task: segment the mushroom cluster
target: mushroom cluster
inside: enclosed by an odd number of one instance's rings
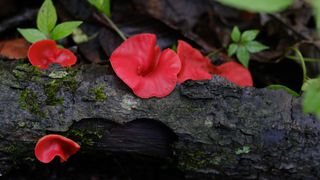
[[[182,83],[188,80],[210,80],[213,74],[218,75],[240,86],[252,86],[253,84],[252,78],[250,73],[246,68],[235,62],[228,62],[218,66],[213,65],[208,58],[203,56],[199,50],[195,49],[190,45],[182,40],[178,41],[177,54],[173,51],[169,49],[166,49],[161,52],[160,47],[156,45],[156,35],[145,33],[132,36],[120,45],[112,54],[110,58],[110,61],[113,68],[118,77],[129,86],[138,97],[145,98],[156,97],[160,98],[169,95],[174,89],[177,83]]]

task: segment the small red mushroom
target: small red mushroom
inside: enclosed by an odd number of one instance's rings
[[[160,98],[169,95],[175,88],[177,80],[177,74],[179,73],[181,66],[179,58],[175,52],[169,49],[167,49],[161,52],[160,47],[156,45],[156,36],[153,34],[149,34],[145,33],[145,34],[134,35],[121,44],[112,54],[110,58],[110,61],[113,68],[118,77],[130,87],[136,96],[143,98],[158,97]]]
[[[47,69],[50,64],[54,63],[59,64],[64,67],[67,67],[75,64],[77,59],[76,57],[70,50],[62,48],[58,48],[55,41],[51,40],[43,40],[33,43],[30,47],[28,53],[28,58],[30,62],[33,66],[36,66],[42,69]]]
[[[227,62],[217,67],[218,71],[220,76],[238,85],[243,87],[248,86],[253,86],[253,82],[252,77],[249,71],[241,65],[238,63],[231,61],[229,62]]]
[[[50,135],[43,136],[43,137],[39,139],[35,147],[35,155],[38,160],[44,163],[48,163],[52,161],[55,157],[55,156],[59,156],[60,158],[60,162],[64,162],[65,161],[72,155],[79,151],[80,147],[77,143],[63,136],[54,134],[50,134]]]
[[[187,80],[209,80],[212,78],[212,74],[218,75],[240,86],[253,86],[253,83],[251,75],[249,71],[241,65],[235,62],[228,62],[221,65],[220,66],[216,66],[211,63],[209,59],[203,56],[200,51],[194,48],[186,42],[180,40],[178,43],[178,55],[181,61],[182,66],[179,74],[178,75],[178,82],[181,83]]]
[[[178,83],[182,83],[187,80],[210,80],[213,76],[209,73],[211,72],[215,74],[216,70],[215,66],[211,64],[210,60],[202,55],[200,51],[194,48],[190,45],[184,41],[180,40],[178,42],[177,52],[179,57],[181,61],[181,70],[178,75]]]

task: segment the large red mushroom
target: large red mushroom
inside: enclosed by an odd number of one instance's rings
[[[43,137],[39,139],[35,147],[35,155],[38,160],[44,163],[48,163],[52,161],[56,156],[60,156],[60,161],[63,162],[67,160],[70,156],[76,153],[80,149],[80,145],[70,139],[67,138],[63,136],[54,134],[50,134],[50,135],[43,136]]]
[[[73,65],[75,64],[77,59],[76,57],[70,50],[62,48],[58,48],[55,41],[51,40],[43,40],[33,43],[30,47],[28,53],[28,58],[30,62],[33,66],[36,66],[42,69],[45,69],[49,67],[49,65],[53,63],[58,64],[64,67],[68,67]]]
[[[145,34],[134,35],[121,44],[112,54],[110,58],[110,61],[113,68],[118,77],[129,86],[138,97],[145,98],[156,97],[160,98],[169,95],[175,88],[177,80],[177,74],[179,73],[181,66],[179,58],[175,52],[169,49],[167,49],[161,52],[160,47],[156,45],[156,36],[153,34],[149,34],[145,33]]]

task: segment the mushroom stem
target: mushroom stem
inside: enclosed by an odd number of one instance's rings
[[[117,27],[117,26],[109,17],[102,13],[102,15],[108,22],[112,28],[112,29],[116,31],[119,36],[125,41],[127,39],[123,32]]]

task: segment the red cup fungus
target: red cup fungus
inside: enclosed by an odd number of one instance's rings
[[[181,66],[179,58],[175,52],[169,49],[167,49],[161,52],[160,47],[156,45],[156,36],[153,34],[149,34],[145,33],[145,34],[134,35],[121,44],[112,54],[110,58],[110,61],[113,68],[118,77],[132,89],[135,95],[142,98],[159,97],[164,97],[170,94],[175,88],[177,80],[177,76],[180,70]]]
[[[219,73],[218,75],[242,87],[249,86],[253,86],[253,82],[252,77],[249,71],[241,65],[238,63],[231,61],[229,62],[227,62],[217,67]]]
[[[228,62],[223,64],[219,66],[216,66],[211,63],[209,59],[203,56],[200,51],[194,48],[186,42],[180,40],[178,43],[178,55],[181,61],[181,66],[182,64],[181,70],[178,75],[178,83],[182,83],[187,80],[209,80],[212,78],[212,74],[216,74],[240,86],[253,86],[253,83],[251,75],[249,71],[241,65],[235,62]]]
[[[178,83],[182,83],[187,80],[209,80],[213,77],[210,73],[211,71],[215,72],[215,67],[211,64],[210,60],[202,55],[201,52],[196,49],[195,50],[192,46],[185,42],[179,39],[178,43],[177,52],[181,62],[181,70],[178,75]]]
[[[55,41],[51,40],[42,40],[34,43],[30,46],[28,53],[28,58],[30,62],[33,66],[36,66],[42,69],[46,69],[50,66],[49,65],[53,63],[58,64],[64,67],[68,67],[73,65],[75,64],[77,59],[76,57],[70,50],[62,48],[58,48]]]
[[[80,147],[77,143],[63,136],[54,134],[50,134],[50,135],[43,136],[43,137],[39,139],[35,147],[35,155],[38,160],[44,163],[48,163],[52,161],[55,157],[55,156],[59,156],[60,158],[60,162],[64,162],[65,161],[72,155],[79,151]]]

